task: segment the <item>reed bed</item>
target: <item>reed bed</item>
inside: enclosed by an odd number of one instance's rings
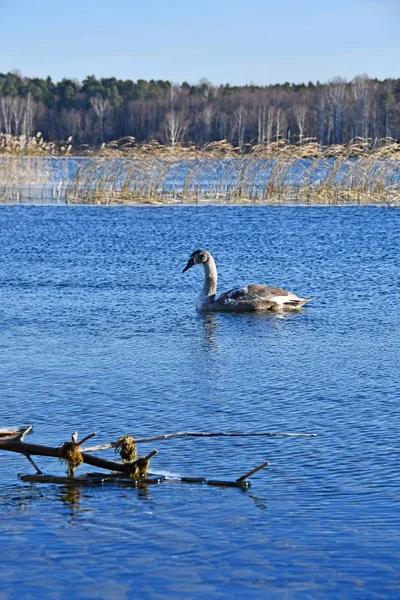
[[[68,191],[71,181],[71,173],[74,169],[73,164],[70,159],[53,159],[48,157],[26,156],[4,156],[0,157],[0,202],[13,204],[20,203],[59,203],[64,205],[67,201]]]
[[[281,142],[265,147],[253,147],[251,152],[240,156],[225,143],[213,143],[199,152],[188,149],[150,151],[131,154],[107,152],[81,158],[66,157],[0,156],[0,201],[14,203],[28,202],[41,203],[115,204],[128,203],[239,203],[384,204],[400,207],[400,145],[388,139],[373,148],[364,141],[357,140],[350,146],[332,147],[322,150],[312,141],[300,147],[290,146]]]

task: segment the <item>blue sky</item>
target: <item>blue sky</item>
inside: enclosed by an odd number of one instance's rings
[[[400,0],[216,0],[140,0],[5,0],[0,0],[1,39],[0,56],[0,72],[16,70],[29,77],[51,77],[57,81],[64,77],[83,79],[91,73],[99,77],[115,76],[124,79],[166,79],[179,83],[186,81],[193,84],[205,77],[216,85],[222,83],[241,84],[254,83],[262,85],[279,82],[326,81],[336,76],[352,79],[356,75],[365,73],[373,78],[400,77]]]

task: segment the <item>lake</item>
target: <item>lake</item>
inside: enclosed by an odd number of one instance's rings
[[[233,480],[267,459],[271,466],[252,477],[250,490],[166,482],[139,490],[116,485],[81,487],[22,483],[17,476],[34,470],[22,455],[1,452],[1,599],[133,598],[232,599],[383,599],[400,597],[399,366],[400,313],[399,309],[400,211],[381,207],[183,207],[4,206],[0,208],[1,361],[0,424],[3,428],[32,424],[35,432],[26,441],[60,446],[77,429],[82,437],[97,430],[96,443],[108,442],[128,433],[137,437],[182,431],[293,432],[317,433],[317,438],[189,438],[141,444],[141,454],[159,449],[151,464],[152,472],[167,475]],[[200,267],[181,274],[191,252],[204,247],[214,254],[219,271],[219,292],[247,282],[279,285],[302,296],[316,296],[303,312],[289,316],[213,314],[197,314],[194,302],[204,279]],[[57,460],[37,457],[37,463],[46,473],[63,474],[66,468]],[[113,450],[102,455],[114,459]]]

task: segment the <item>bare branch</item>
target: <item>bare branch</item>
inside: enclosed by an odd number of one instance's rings
[[[269,466],[269,462],[267,461],[254,468],[253,469],[237,479],[235,480],[238,482],[244,481],[246,479],[260,470],[264,468]]]
[[[301,433],[273,432],[238,433],[234,432],[179,432],[174,433],[142,438],[134,438],[135,443],[144,443],[186,437],[317,437],[317,434]],[[87,448],[82,448],[82,452],[94,452],[106,450],[115,447],[115,442],[110,442],[106,444]]]
[[[0,439],[0,450],[4,450],[22,454],[27,457],[33,455],[44,456],[58,458],[63,458],[63,446],[53,447],[23,442],[18,437],[12,438],[6,438]],[[83,463],[100,468],[123,473],[129,475],[138,463],[142,460],[149,461],[158,451],[154,450],[144,458],[142,457],[130,463],[123,463],[92,456],[86,452],[82,452]],[[39,469],[35,466],[37,470]]]
[[[33,460],[29,455],[25,455],[27,459],[35,469],[38,475],[39,474],[43,474],[43,473]]]
[[[78,444],[78,446],[80,446],[86,441],[97,435],[97,433],[95,432],[93,432],[82,439]]]
[[[234,432],[180,432],[176,433],[168,434],[152,437],[135,439],[135,443],[149,442],[181,437],[317,437],[317,434],[301,433],[292,433],[270,432],[239,433]]]

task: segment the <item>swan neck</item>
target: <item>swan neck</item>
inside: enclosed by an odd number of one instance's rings
[[[204,283],[203,288],[203,295],[206,297],[215,296],[217,288],[217,271],[216,267],[215,262],[211,254],[207,262],[203,263],[205,275]]]

